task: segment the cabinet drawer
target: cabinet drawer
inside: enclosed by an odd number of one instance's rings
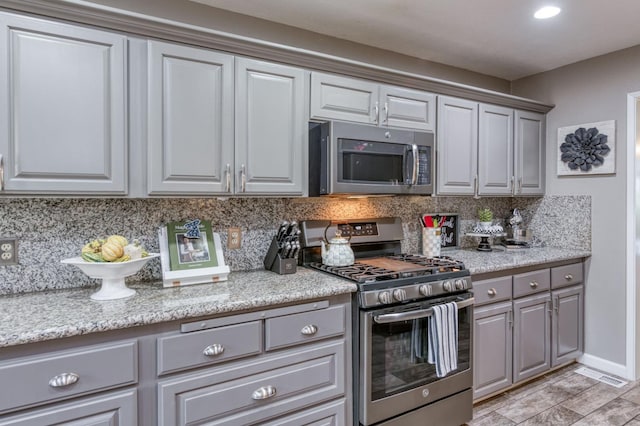
[[[55,400],[59,400],[96,391],[137,382],[137,342],[129,341],[118,344],[85,347],[69,351],[48,354],[44,356],[23,358],[0,366],[0,383],[9,386],[19,384],[19,386],[12,386],[10,392],[4,392],[0,402],[0,412]],[[64,385],[65,380],[72,383]]]
[[[261,426],[340,426],[350,424],[347,422],[346,405],[346,399],[343,398],[328,404],[307,409],[293,415],[278,419],[274,421],[263,424]]]
[[[267,319],[265,323],[265,348],[267,351],[279,348],[321,339],[327,337],[339,335],[345,333],[345,314],[343,306],[337,306],[321,310],[307,312]]]
[[[166,373],[229,360],[261,353],[262,343],[262,326],[260,321],[246,323],[221,327],[213,329],[159,338],[157,342],[158,350],[158,376]]]
[[[506,276],[493,279],[481,280],[473,282],[473,291],[476,306],[488,303],[491,303],[511,299],[512,295],[512,276]]]
[[[46,426],[63,424],[69,426],[135,426],[137,422],[137,390],[126,390],[96,397],[76,399],[71,402],[57,404],[40,409],[30,410],[26,413],[14,416],[0,418],[0,426]]]
[[[237,362],[196,374],[164,381],[158,384],[158,426],[196,425],[206,421],[207,425],[241,426],[258,423],[298,409],[341,396],[345,391],[345,343],[341,341],[312,345],[287,353],[259,358],[250,362]]]
[[[548,290],[550,289],[550,276],[549,269],[545,269],[536,271],[515,275],[513,277],[513,297],[516,298]]]
[[[583,263],[578,263],[559,267],[551,268],[551,287],[555,289],[556,288],[582,283],[584,278],[583,273]]]

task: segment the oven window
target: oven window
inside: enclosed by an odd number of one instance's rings
[[[380,399],[439,380],[436,374],[436,367],[427,361],[428,336],[428,318],[422,318],[417,320],[403,321],[386,324],[372,323],[371,374],[371,402]],[[447,375],[451,375],[469,368],[471,341],[471,307],[458,310],[458,368]]]
[[[404,182],[403,171],[403,155],[382,154],[378,154],[358,152],[343,152],[343,168],[342,179],[348,181],[377,182],[375,183],[386,182],[396,184]]]

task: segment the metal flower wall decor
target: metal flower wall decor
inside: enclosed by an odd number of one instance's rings
[[[558,128],[558,175],[578,175],[601,174],[610,174],[615,172],[615,120],[572,126]]]

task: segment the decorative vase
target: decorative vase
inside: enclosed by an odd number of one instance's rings
[[[487,221],[485,222],[482,221],[478,222],[478,227],[481,229],[487,230],[488,229],[492,226],[492,221]]]
[[[429,227],[424,227],[422,231],[422,254],[428,258],[432,258],[440,255],[441,251],[441,228]]]

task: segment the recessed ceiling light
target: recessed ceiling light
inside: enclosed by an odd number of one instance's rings
[[[559,14],[561,10],[560,8],[553,6],[546,6],[541,8],[535,12],[534,17],[538,19],[547,19],[555,16]]]

